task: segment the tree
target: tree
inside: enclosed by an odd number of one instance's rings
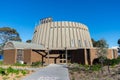
[[[18,32],[16,30],[9,27],[3,27],[1,28],[0,29],[0,50],[2,50],[3,45],[4,47],[5,42],[10,41],[8,40],[15,41],[21,41],[21,39]]]
[[[92,38],[91,40],[93,44],[93,47],[96,47],[96,42],[98,41],[96,41]]]
[[[103,64],[107,57],[108,45],[104,39],[100,39],[102,40],[98,40],[96,44],[97,48],[97,55],[101,64],[101,70],[103,74]],[[108,67],[109,69],[109,64]]]
[[[117,42],[119,46],[118,49],[119,54],[120,52],[120,39],[118,39],[118,42]]]
[[[30,40],[25,41],[28,43],[29,43],[33,42]]]
[[[119,38],[118,42],[119,48],[120,46],[120,40]]]

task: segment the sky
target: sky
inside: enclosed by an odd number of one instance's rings
[[[54,21],[73,21],[82,23],[86,25],[89,29],[91,37],[96,40],[103,39],[105,39],[109,45],[109,47],[116,46],[117,46],[117,42],[120,37],[120,0],[0,0],[0,27],[10,27],[16,29],[20,35],[21,38],[24,43],[26,40],[32,39],[34,30],[35,29],[35,25],[38,24],[40,19],[48,17],[52,17]]]

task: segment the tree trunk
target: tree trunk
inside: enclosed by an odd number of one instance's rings
[[[108,62],[108,71],[110,74],[110,67]]]

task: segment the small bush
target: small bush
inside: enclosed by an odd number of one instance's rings
[[[2,75],[6,75],[5,70],[5,69],[0,67],[0,74]]]
[[[26,70],[20,70],[14,69],[10,67],[6,69],[0,67],[0,74],[3,75],[16,74],[17,76],[20,72],[21,73],[24,75],[25,75],[29,72]]]
[[[3,65],[3,61],[0,61],[0,65]]]
[[[114,66],[120,63],[120,57],[116,58],[118,59],[110,59],[112,60],[108,59],[107,58],[106,63],[110,65],[110,66]]]
[[[89,65],[84,65],[84,67],[87,71],[89,69]]]
[[[95,64],[97,65],[93,65],[89,68],[94,71],[99,71],[101,69],[101,65],[99,64]]]
[[[13,65],[14,66],[26,66],[26,64],[21,64],[18,62]]]
[[[36,67],[42,65],[42,63],[38,61],[39,62],[33,62],[31,66],[35,66]]]
[[[20,72],[24,75],[28,74],[27,73],[27,71],[23,70]]]
[[[18,75],[20,72],[20,70],[16,70],[18,69],[14,70],[14,73]]]
[[[10,67],[8,69],[7,67],[7,72],[8,74],[13,73],[14,73],[14,69]]]

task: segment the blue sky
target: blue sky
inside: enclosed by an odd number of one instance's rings
[[[33,31],[34,33],[35,24],[37,24],[41,18],[48,17],[50,16],[53,17],[54,21],[73,21],[80,22],[87,25],[89,29],[92,38],[93,38],[96,40],[103,38],[106,40],[110,47],[112,46],[116,46],[117,45],[117,41],[120,37],[120,0],[0,0],[0,27],[8,26],[16,29],[19,33],[23,41],[24,42],[29,39],[32,39]]]

